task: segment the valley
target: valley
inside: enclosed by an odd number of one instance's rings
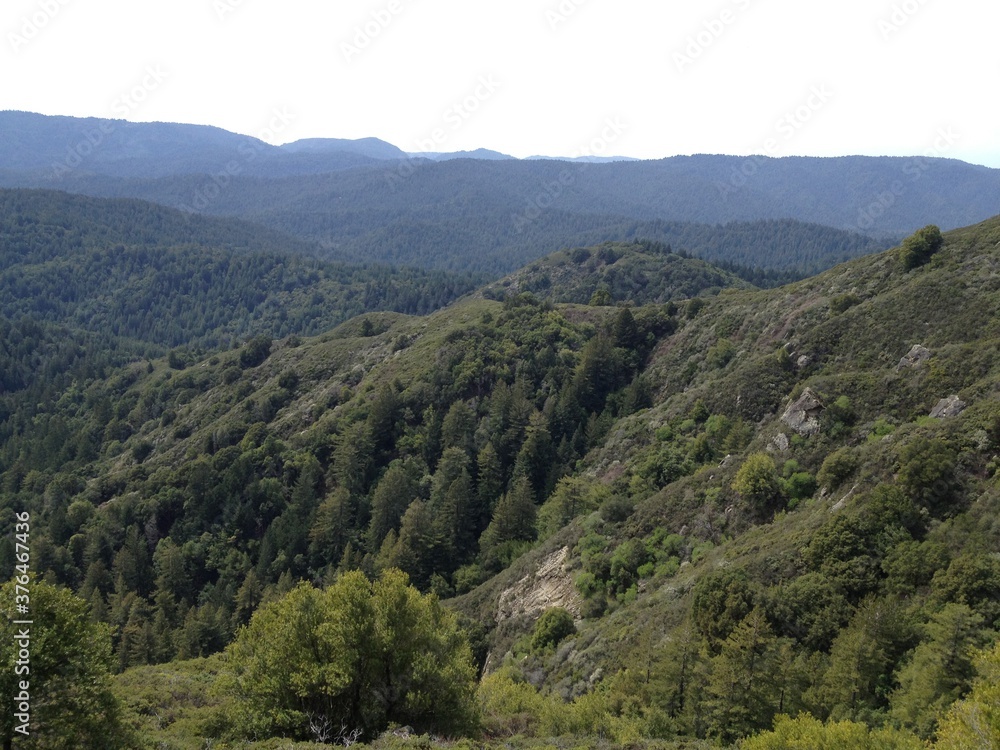
[[[254,146],[258,155],[200,211],[177,208],[212,179],[212,165],[248,141],[219,129],[158,125],[117,128],[93,158],[57,182],[44,170],[90,122],[3,112],[0,128],[27,133],[0,150],[0,556],[3,659],[12,662],[18,519],[31,517],[30,574],[36,637],[47,645],[33,671],[37,747],[172,748],[742,748],[965,748],[1000,736],[996,707],[1000,610],[1000,356],[1000,226],[997,171],[949,160],[924,160],[905,191],[891,189],[913,160],[863,157],[765,160],[737,193],[719,196],[739,158],[702,156],[602,163],[467,158],[414,160],[375,138]],[[531,212],[531,199],[567,169],[571,177],[550,207]],[[867,227],[856,222],[888,186],[893,199]],[[16,729],[5,714],[0,729],[8,747]],[[160,154],[143,139],[156,132]]]

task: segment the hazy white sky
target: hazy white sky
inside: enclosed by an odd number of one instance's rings
[[[309,137],[381,137],[408,151],[489,148],[515,155],[621,154],[644,158],[696,153],[793,155],[936,154],[1000,168],[1000,100],[998,96],[1000,5],[996,0],[719,0],[704,2],[676,0],[247,0],[4,0],[0,14],[1,108],[57,114],[210,124],[278,143]]]

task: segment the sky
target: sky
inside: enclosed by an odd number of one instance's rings
[[[303,138],[382,138],[409,152],[493,149],[515,156],[624,155],[647,159],[694,153],[834,156],[855,154],[942,156],[1000,168],[1000,48],[994,40],[1000,24],[1000,4],[994,0],[723,0],[704,2],[676,0],[227,0],[4,0],[0,14],[0,108],[63,115],[209,124],[279,144]]]

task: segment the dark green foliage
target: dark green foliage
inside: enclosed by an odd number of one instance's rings
[[[48,577],[76,591],[111,629],[111,657],[117,669],[220,651],[261,611],[304,580],[331,587],[353,575],[372,581],[392,567],[404,569],[416,584],[479,623],[478,654],[512,655],[498,670],[520,673],[509,695],[543,700],[535,718],[525,724],[586,744],[590,732],[626,747],[652,737],[730,740],[768,726],[778,712],[907,724],[926,734],[927,718],[969,687],[969,648],[999,622],[1000,582],[994,552],[1000,542],[995,481],[993,324],[968,331],[939,305],[992,309],[992,254],[1000,237],[987,230],[965,253],[942,253],[926,273],[893,274],[894,256],[875,259],[772,293],[734,291],[707,298],[695,318],[678,320],[671,305],[611,308],[553,305],[540,294],[513,295],[502,304],[474,297],[422,320],[374,312],[314,339],[273,339],[268,356],[244,371],[239,348],[176,347],[185,369],[170,369],[167,357],[101,348],[103,339],[24,320],[9,325],[10,381],[23,390],[0,397],[0,565],[13,569],[12,509],[31,509],[33,560]],[[531,648],[533,618],[519,607],[523,590],[577,586],[585,626],[571,644]],[[825,396],[819,431],[806,437],[779,420],[783,409],[806,386]],[[961,393],[969,408],[958,418],[927,420],[927,406],[949,391]],[[918,339],[935,352],[927,368],[897,369],[898,358]],[[864,277],[864,304],[830,316],[829,296],[859,286]],[[580,263],[622,263],[627,255],[592,249]],[[705,354],[725,341],[739,354],[709,364]],[[219,724],[201,723],[202,738],[227,741]],[[50,384],[34,376],[52,357],[57,373]],[[296,723],[289,735],[308,737],[308,724]],[[125,355],[135,363],[116,369],[109,360]],[[373,335],[359,339],[365,319]]]
[[[899,455],[900,467],[898,476],[900,483],[914,500],[935,515],[944,515],[956,512],[960,506],[960,487],[955,474],[956,456],[953,450],[942,440],[919,437],[902,447]]]
[[[242,350],[240,354],[240,363],[243,368],[251,368],[260,365],[270,355],[272,344],[270,336],[256,336],[248,342]]]
[[[694,624],[713,649],[717,649],[721,641],[725,640],[737,626],[754,608],[757,598],[757,593],[745,572],[740,570],[724,570],[711,573],[701,578],[694,587],[691,612]]]
[[[825,458],[816,478],[818,483],[830,490],[836,490],[855,470],[857,466],[857,459],[849,448],[844,447],[833,452]]]
[[[556,646],[563,640],[577,632],[572,615],[566,609],[559,607],[553,607],[544,611],[536,622],[532,636],[532,647],[539,650]]]
[[[259,334],[282,337],[292,333],[315,334],[367,310],[392,310],[421,314],[446,304],[476,286],[476,279],[433,273],[323,263],[310,257],[314,247],[266,230],[231,221],[186,216],[180,212],[135,201],[100,200],[40,191],[0,191],[0,232],[5,238],[0,254],[0,315],[15,320],[24,317],[146,343],[151,351],[161,352],[170,347],[202,348],[229,344],[239,338]],[[170,366],[183,370],[184,355],[172,351]]]
[[[944,242],[940,229],[934,225],[928,225],[905,239],[899,249],[899,258],[904,269],[908,271],[918,267],[928,262],[932,256],[940,250]]]

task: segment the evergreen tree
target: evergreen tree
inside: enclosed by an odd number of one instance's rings
[[[710,733],[728,742],[770,726],[779,709],[782,683],[781,649],[761,607],[755,607],[736,627],[721,645],[720,653],[711,660],[709,681],[707,685]]]
[[[379,550],[387,534],[393,530],[398,530],[403,515],[410,504],[418,495],[418,488],[410,473],[400,461],[394,461],[389,467],[377,484],[373,492],[371,508],[371,515],[365,541],[367,549],[374,553]]]
[[[491,522],[480,538],[480,547],[486,567],[495,568],[499,565],[505,554],[505,548],[510,549],[512,543],[533,541],[536,535],[535,523],[536,511],[533,489],[525,476],[514,480],[511,490],[502,496],[496,507]]]
[[[965,605],[952,603],[936,613],[926,627],[928,638],[915,649],[910,660],[899,673],[899,686],[892,696],[892,715],[901,723],[923,737],[929,737],[943,713],[968,690],[975,675],[974,658],[977,649],[983,646],[986,640],[983,618]]]
[[[320,505],[309,533],[309,553],[314,565],[318,567],[338,561],[343,553],[344,549],[351,539],[355,515],[354,501],[349,491],[343,487],[337,487]]]

